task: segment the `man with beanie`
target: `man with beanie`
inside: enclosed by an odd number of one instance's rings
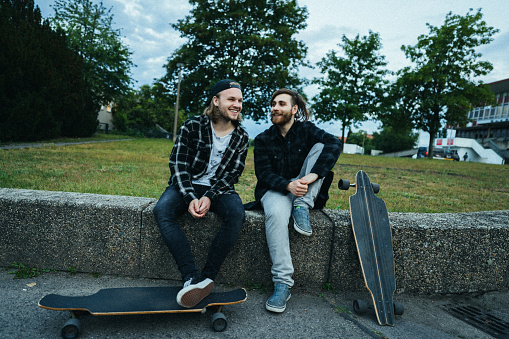
[[[211,292],[215,278],[223,262],[235,244],[245,217],[245,212],[241,199],[235,191],[234,186],[243,171],[248,150],[249,138],[247,132],[240,126],[243,95],[239,83],[225,78],[212,87],[207,107],[202,115],[192,117],[185,121],[181,128],[170,156],[169,163],[171,174],[167,188],[158,201],[153,211],[163,239],[174,259],[183,278],[184,286],[177,296],[177,301],[181,306],[189,308],[197,304]],[[193,254],[186,236],[176,220],[187,211],[196,219],[204,217],[210,209],[222,219],[221,226],[210,246],[205,267],[200,271],[196,266]]]

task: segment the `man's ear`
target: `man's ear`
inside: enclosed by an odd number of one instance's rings
[[[212,99],[212,101],[216,107],[217,106],[219,105],[219,100],[217,96],[214,96]]]
[[[294,105],[292,108],[292,114],[294,115],[298,112],[299,108],[298,105]]]

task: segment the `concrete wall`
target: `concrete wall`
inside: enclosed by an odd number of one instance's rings
[[[11,189],[0,189],[0,266],[7,266],[14,261],[35,267],[66,270],[73,266],[77,271],[119,275],[180,280],[180,275],[161,238],[152,213],[156,200],[146,198]],[[449,293],[472,292],[507,289],[509,284],[509,210],[473,213],[437,214],[389,213],[392,228],[398,292],[429,293]],[[324,210],[311,212],[311,222],[314,232],[312,237],[301,236],[292,230],[290,234],[296,285],[316,287],[328,282],[337,290],[362,290],[364,285],[351,228],[349,211]],[[219,282],[247,286],[255,284],[271,285],[270,260],[265,239],[264,218],[261,212],[248,211],[239,240],[225,262],[217,279]],[[182,226],[189,237],[198,265],[203,265],[209,244],[219,226],[219,219],[211,212],[204,220],[196,221],[190,216],[181,217]]]

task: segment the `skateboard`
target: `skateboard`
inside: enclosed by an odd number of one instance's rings
[[[393,302],[393,295],[396,289],[394,260],[393,253],[391,227],[389,223],[387,208],[383,200],[374,195],[380,191],[380,186],[375,183],[371,183],[369,178],[365,172],[361,170],[356,175],[356,183],[352,184],[347,180],[342,179],[338,183],[338,187],[343,190],[347,190],[351,187],[356,187],[356,193],[349,197],[351,223],[365,284],[371,295],[377,319],[379,324],[394,326],[395,320],[395,315],[402,315],[404,311],[403,303]],[[355,312],[361,314],[367,311],[368,305],[364,300],[355,300],[353,304]]]
[[[242,288],[227,292],[213,292],[193,308],[186,308],[179,305],[175,299],[181,287],[174,286],[172,287],[136,287],[101,289],[97,293],[86,296],[65,296],[54,294],[45,295],[39,302],[38,306],[45,309],[60,311],[67,311],[71,312],[71,317],[64,325],[61,332],[63,338],[76,338],[80,331],[80,323],[79,318],[80,314],[89,313],[95,316],[147,314],[205,312],[207,308],[215,307],[216,311],[212,317],[212,326],[215,331],[224,331],[228,325],[221,306],[241,303],[247,300],[247,291]]]

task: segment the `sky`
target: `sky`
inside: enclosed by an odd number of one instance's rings
[[[331,50],[342,51],[338,44],[344,34],[351,40],[357,35],[366,36],[370,30],[380,34],[383,47],[380,53],[385,56],[390,70],[395,71],[411,64],[400,49],[402,45],[416,45],[419,34],[430,34],[426,23],[439,27],[444,24],[447,13],[466,15],[470,8],[477,9],[482,7],[483,19],[488,25],[500,30],[489,45],[481,47],[477,51],[483,54],[482,60],[491,62],[495,68],[490,74],[478,79],[487,83],[509,78],[509,25],[507,5],[501,0],[368,0],[298,0],[299,6],[306,6],[308,10],[307,28],[301,31],[295,38],[304,41],[308,49],[307,60],[314,66]],[[166,75],[163,66],[167,63],[168,57],[186,41],[169,25],[189,14],[192,7],[187,0],[102,0],[104,7],[112,9],[114,28],[121,30],[123,42],[132,52],[132,61],[137,67],[132,68],[132,75],[136,82],[136,87],[152,83],[156,79]],[[35,4],[41,9],[42,16],[46,18],[54,16],[53,0],[35,0]],[[269,123],[258,124],[246,119],[243,124],[252,138],[267,128]],[[360,126],[353,128],[354,132],[361,129],[370,134],[380,129],[378,122],[365,122]],[[341,135],[341,123],[333,122],[319,125],[320,127],[335,135]],[[300,71],[302,77],[309,79],[321,76],[318,69],[306,69]],[[316,86],[309,86],[303,90],[310,99],[319,92]]]

